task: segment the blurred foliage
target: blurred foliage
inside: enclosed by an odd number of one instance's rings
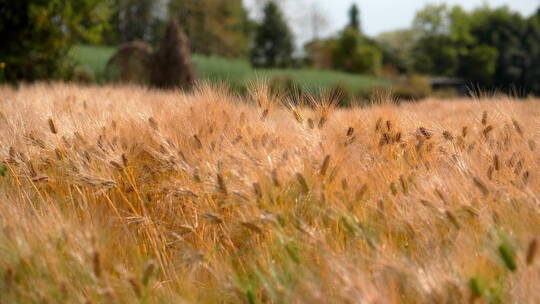
[[[477,45],[479,46],[472,47],[466,55],[462,57],[463,62],[460,73],[464,77],[470,81],[487,85],[492,85],[493,77],[495,73],[497,65],[497,60],[499,56],[499,53],[497,49],[493,47],[485,45]]]
[[[362,35],[351,27],[347,27],[342,33],[340,38],[335,42],[330,42],[330,49],[332,53],[332,64],[334,68],[353,73],[362,73],[376,75],[380,74],[382,66],[383,55],[380,47],[372,40]]]
[[[408,73],[413,71],[414,62],[412,53],[419,34],[417,30],[411,29],[404,29],[402,30],[398,30],[386,32],[381,34],[376,37],[376,40],[380,47],[383,53],[383,63],[391,65],[395,67],[400,73]]]
[[[251,64],[257,67],[285,67],[291,65],[292,61],[292,55],[294,48],[292,33],[277,4],[273,1],[269,1],[264,8],[264,16],[262,21],[256,28],[256,33],[253,47],[251,53]]]
[[[132,41],[137,40],[154,43],[159,40],[159,33],[164,27],[165,21],[157,15],[159,1],[149,0],[109,0],[113,8],[113,12],[110,19],[111,29],[104,34],[104,40],[107,45],[115,45]]]
[[[380,50],[376,47],[371,45],[362,45],[356,48],[356,52],[352,58],[352,66],[355,71],[361,71],[368,74],[373,75],[379,75],[381,71],[382,65],[382,54]]]
[[[352,4],[351,8],[349,10],[349,21],[348,28],[349,28],[359,33],[361,33],[361,27],[360,16],[359,18],[360,12],[358,7],[356,4]]]
[[[468,12],[461,7],[442,4],[430,4],[418,11],[410,28],[380,34],[375,39],[362,34],[359,6],[353,4],[349,10],[346,25],[337,35],[305,43],[306,58],[295,58],[293,36],[277,1],[267,0],[260,23],[250,20],[242,0],[12,0],[0,0],[0,33],[4,40],[0,53],[0,82],[11,82],[53,79],[77,79],[83,81],[101,81],[105,78],[103,70],[77,69],[70,55],[81,50],[71,50],[75,44],[116,45],[135,40],[141,40],[156,45],[170,16],[177,16],[189,39],[192,52],[210,57],[216,55],[218,61],[224,58],[249,58],[252,66],[265,68],[306,67],[341,70],[350,73],[392,77],[421,74],[462,79],[466,85],[484,91],[494,90],[521,95],[540,93],[540,9],[530,17],[525,17],[507,7],[492,8],[486,5]],[[212,71],[213,77],[227,82],[234,87],[244,87],[234,69],[229,71]],[[334,84],[344,80],[340,73],[327,72],[323,78],[330,74],[339,76],[329,82]],[[273,77],[274,71],[263,72]]]
[[[538,13],[529,18],[525,18],[520,14],[512,11],[506,6],[494,9],[487,6],[481,7],[471,12],[467,12],[458,6],[450,7],[442,5],[429,5],[417,13],[414,23],[414,29],[420,33],[413,49],[414,71],[432,75],[459,77],[463,78],[469,83],[484,89],[496,89],[501,91],[524,92],[533,92],[540,95],[540,87],[537,83],[540,66],[539,58],[540,40],[540,26],[538,20]]]
[[[3,41],[0,51],[0,60],[6,64],[3,70],[3,81],[10,82],[74,78],[74,65],[67,55],[70,49],[77,40],[100,42],[101,34],[106,27],[110,9],[107,1],[99,0],[0,0],[0,35]]]
[[[248,17],[247,12],[243,5],[242,0],[170,0],[168,9],[170,15],[177,16],[191,43],[192,52],[207,55],[218,55],[228,57],[234,57],[245,56],[249,53],[248,45],[254,26]]]
[[[393,95],[400,100],[406,100],[415,101],[423,99],[431,95],[432,91],[431,85],[428,78],[424,76],[418,75],[413,75],[405,78],[397,85],[393,89]]]
[[[339,38],[332,47],[332,63],[333,67],[337,69],[341,69],[349,72],[353,72],[352,59],[356,54],[355,54],[359,44],[362,37],[354,30],[350,28],[346,28],[341,34]]]
[[[529,24],[526,35],[525,46],[528,51],[529,59],[526,63],[525,73],[524,77],[524,84],[533,92],[540,95],[540,25],[540,9],[539,7],[534,15],[530,17]]]
[[[449,23],[448,10],[446,4],[428,4],[425,8],[417,12],[415,18],[413,22],[413,28],[427,35],[442,35],[448,33]]]
[[[527,82],[525,78],[527,66],[528,62],[533,59],[526,43],[528,39],[527,30],[529,26],[528,20],[524,19],[520,14],[512,12],[506,7],[493,10],[486,7],[473,12],[472,17],[474,21],[471,31],[476,38],[477,43],[492,46],[498,50],[498,54],[493,83],[496,87],[519,87]],[[540,40],[536,40],[535,44],[540,46]]]
[[[427,36],[422,37],[415,46],[413,51],[414,61],[414,70],[417,72],[428,74],[444,76],[451,76],[455,75],[459,67],[459,54],[455,48],[451,47],[452,43],[451,39],[447,35],[439,35]]]

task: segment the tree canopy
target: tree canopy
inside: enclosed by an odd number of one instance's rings
[[[109,0],[113,9],[113,13],[110,20],[111,26],[110,30],[105,33],[106,44],[119,44],[136,40],[151,42],[157,41],[157,32],[159,27],[164,23],[156,15],[159,2],[154,0]]]
[[[540,93],[538,82],[540,39],[540,31],[538,13],[526,19],[520,14],[512,11],[506,6],[494,9],[484,6],[468,13],[459,6],[449,7],[445,5],[428,5],[422,10],[418,12],[413,24],[415,29],[420,32],[420,36],[414,47],[413,56],[415,70],[426,74],[462,77],[472,85],[487,89],[496,89],[504,91]]]
[[[254,66],[263,67],[283,67],[291,64],[294,47],[292,34],[278,6],[275,2],[271,1],[266,4],[264,11],[264,16],[262,22],[257,26],[254,44],[251,54],[251,61]]]
[[[193,52],[208,55],[212,54],[230,57],[236,57],[248,54],[248,45],[253,25],[248,18],[247,12],[243,5],[242,0],[171,0],[169,4],[169,14],[173,16],[177,16],[190,41]]]
[[[101,34],[106,27],[110,11],[109,1],[103,0],[0,0],[0,35],[3,41],[0,51],[0,58],[6,64],[3,76],[5,81],[12,82],[21,80],[28,81],[69,77],[72,68],[72,64],[69,59],[68,52],[74,43],[79,40],[99,42],[101,38]]]
[[[358,6],[354,3],[349,10],[349,20],[348,27],[360,33],[361,32],[360,13]]]

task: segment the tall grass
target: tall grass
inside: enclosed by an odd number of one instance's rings
[[[262,88],[251,93],[255,103],[246,103],[221,89],[204,87],[191,94],[154,91],[132,87],[85,87],[59,84],[0,88],[0,158],[0,302],[5,303],[401,303],[451,303],[476,302],[536,303],[540,301],[538,261],[535,257],[540,218],[538,211],[540,187],[538,149],[540,138],[540,108],[537,99],[518,102],[505,98],[440,102],[435,100],[397,105],[384,101],[365,108],[340,109],[324,100],[305,106],[294,102],[285,106]]]

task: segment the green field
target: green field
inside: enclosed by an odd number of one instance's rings
[[[76,60],[79,65],[87,70],[93,74],[95,80],[100,81],[104,79],[105,73],[105,68],[108,60],[114,55],[115,49],[110,47],[103,47],[85,46],[79,45],[74,47],[71,53],[72,57]]]
[[[362,91],[365,91],[374,86],[384,86],[390,84],[387,80],[370,76],[356,75],[334,71],[324,70],[318,70],[306,68],[298,69],[253,69],[246,60],[230,59],[214,56],[206,56],[194,54],[193,59],[199,79],[213,83],[225,82],[235,89],[243,90],[247,84],[258,80],[289,79],[302,88],[311,91],[316,91],[322,88],[330,88],[336,86],[346,87],[350,93],[355,94]],[[105,67],[108,60],[114,54],[115,49],[111,47],[93,46],[88,46],[80,45],[73,48],[72,55],[77,62],[84,68],[93,73],[95,79],[99,82],[105,81]]]

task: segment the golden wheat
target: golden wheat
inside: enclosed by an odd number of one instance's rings
[[[467,301],[529,303],[540,303],[540,275],[535,260],[540,222],[540,160],[535,149],[540,137],[540,102],[533,99],[516,102],[510,98],[442,101],[428,100],[418,103],[375,102],[364,107],[338,108],[331,98],[292,101],[268,93],[263,85],[246,98],[232,95],[222,88],[202,87],[191,93],[154,91],[133,87],[84,87],[67,84],[39,84],[17,88],[0,87],[0,145],[0,303],[76,303],[308,303],[462,303]]]

